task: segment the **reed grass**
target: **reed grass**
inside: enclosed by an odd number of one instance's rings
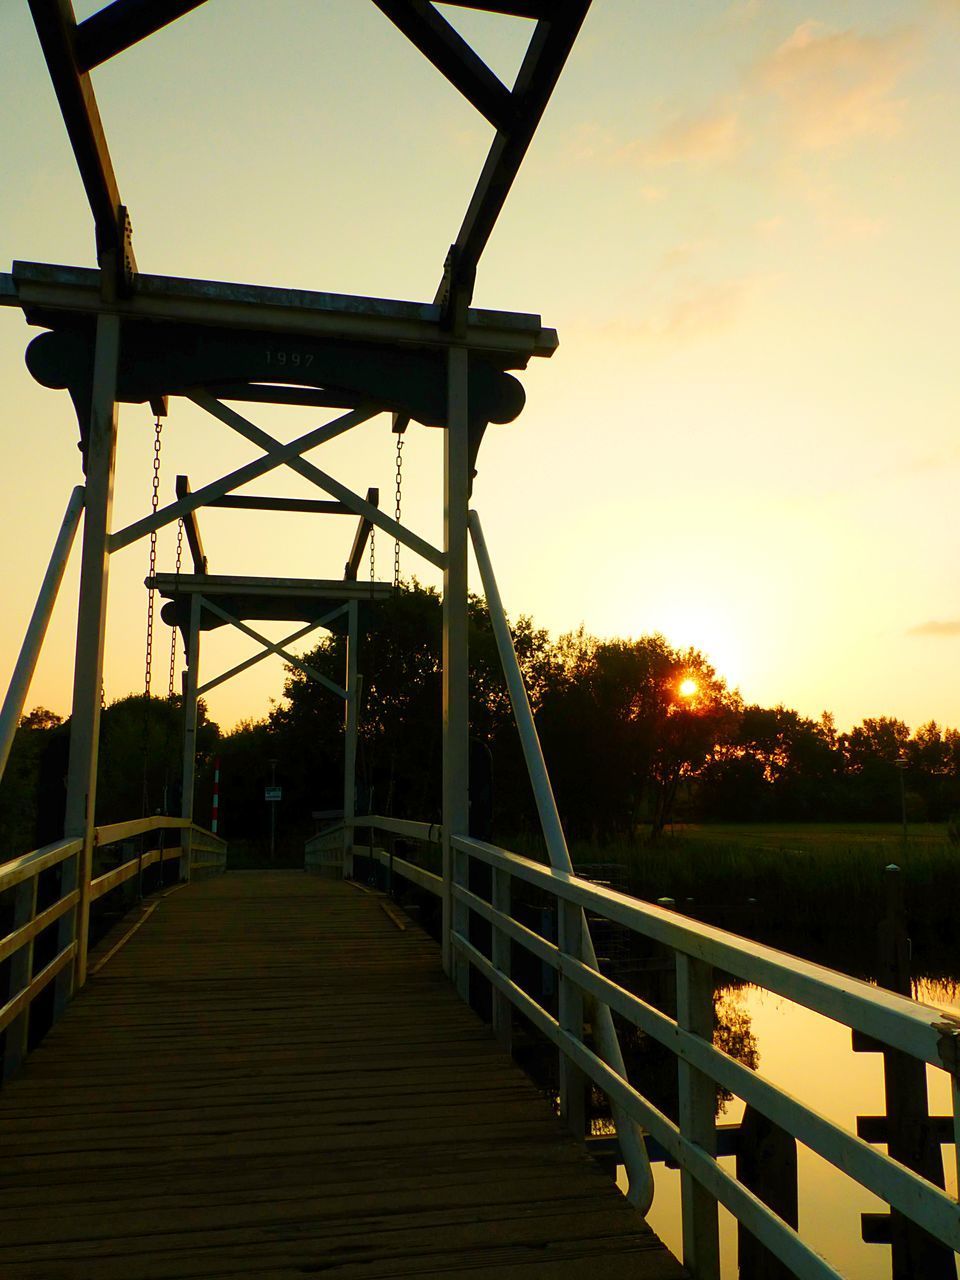
[[[900,869],[907,922],[912,937],[917,971],[932,975],[960,972],[960,932],[956,912],[960,899],[960,850],[949,841],[945,826],[913,827],[905,840],[897,824],[758,824],[751,826],[684,826],[653,840],[643,838],[598,844],[574,841],[570,850],[577,871],[606,880],[645,900],[673,899],[678,909],[741,934],[825,963],[869,974],[876,954],[876,928],[886,909],[885,867],[895,863]],[[535,858],[542,855],[541,841],[529,837],[508,846]]]

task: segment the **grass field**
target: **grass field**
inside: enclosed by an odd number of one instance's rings
[[[917,958],[927,972],[954,971],[960,964],[960,930],[956,925],[956,905],[960,900],[960,849],[950,843],[945,825],[929,824],[910,826],[905,842],[900,824],[678,824],[659,839],[598,846],[574,843],[571,851],[575,864],[589,874],[590,863],[618,864],[629,892],[646,899],[673,898],[681,909],[739,932],[831,964],[868,971],[876,948],[876,926],[885,909],[885,867],[894,862],[901,868],[904,900]]]
[[[853,849],[874,846],[893,851],[904,847],[903,827],[897,823],[844,823],[732,824],[718,823],[714,824],[677,824],[669,830],[672,838],[738,845],[743,847],[779,851],[833,850],[839,848]],[[906,848],[949,846],[946,824],[907,824]]]

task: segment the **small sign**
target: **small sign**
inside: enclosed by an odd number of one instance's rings
[[[279,802],[282,798],[282,788],[279,786],[265,786],[265,801],[270,802]]]

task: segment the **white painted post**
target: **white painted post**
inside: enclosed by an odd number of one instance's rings
[[[0,714],[0,779],[4,772],[32,679],[74,540],[84,503],[84,486],[76,486],[71,495],[24,639]]]
[[[494,1029],[498,1042],[507,1053],[512,1053],[512,1005],[508,997],[494,986],[492,1012]],[[495,911],[505,916],[511,916],[511,878],[508,872],[498,869],[492,869],[492,905]],[[511,938],[494,924],[492,932],[492,961],[495,967],[508,977],[512,977],[511,950]]]
[[[470,511],[469,527],[514,717],[532,786],[551,867],[572,874],[573,867],[505,612],[477,513]],[[643,1213],[647,1213],[653,1198],[653,1177],[642,1133],[634,1122],[614,1102],[612,1110],[629,1183],[628,1198]],[[610,1010],[606,1005],[596,1004],[595,1029],[599,1055],[620,1075],[626,1079],[626,1067]],[[581,924],[582,962],[597,971],[598,962],[585,915]]]
[[[586,1108],[587,1077],[561,1050],[559,1059],[560,1103],[561,1117],[577,1138],[584,1139],[586,1132],[587,1119]],[[579,1041],[583,1042],[584,1005],[582,991],[569,976],[561,974],[559,980],[559,1026]],[[558,900],[559,920],[558,939],[561,952],[576,959],[582,955],[584,914],[579,907],[566,901]]]
[[[683,1262],[695,1280],[720,1280],[718,1205],[716,1200],[687,1170],[681,1169],[681,1198]],[[680,1027],[712,1043],[714,1015],[713,969],[709,964],[677,951],[676,957],[677,995],[677,1020]],[[679,1108],[679,1126],[682,1135],[711,1155],[716,1155],[715,1108],[717,1087],[709,1077],[678,1058]]]
[[[462,347],[451,347],[448,356],[448,418],[444,438],[444,556],[442,624],[443,785],[443,863],[442,934],[444,971],[455,980],[462,999],[468,994],[469,963],[458,959],[450,939],[453,929],[466,936],[468,911],[461,903],[454,904],[452,889],[453,882],[466,886],[466,855],[452,850],[451,840],[454,835],[467,836],[469,821],[469,664],[467,626],[467,521],[469,490],[468,405],[468,351]]]
[[[960,1072],[955,1068],[951,1073],[951,1091],[953,1118],[954,1148],[958,1201],[960,1201]]]
[[[1,1078],[5,1080],[15,1072],[26,1055],[30,1012],[29,1005],[6,1029]],[[34,875],[14,888],[12,931],[32,922],[36,914],[38,877]],[[29,985],[32,977],[34,941],[32,937],[28,942],[19,948],[10,959],[9,972],[9,994],[12,999]]]
[[[75,938],[78,944],[72,977],[75,990],[83,986],[86,978],[89,919],[89,893],[92,870],[98,755],[109,565],[108,538],[112,512],[117,432],[116,382],[120,343],[120,319],[117,315],[101,314],[97,320],[91,407],[86,466],[86,490],[65,819],[65,836],[83,838],[82,852],[62,865],[62,893],[80,889],[77,908],[63,917],[57,934],[61,950]],[[66,971],[63,982],[58,981],[56,1001],[58,1012],[70,994],[70,976]]]
[[[182,772],[181,816],[192,822],[194,817],[194,800],[197,742],[198,691],[200,666],[200,620],[203,602],[203,597],[198,593],[193,593],[190,600],[190,616],[187,649],[187,661],[184,685],[184,728]],[[181,880],[188,882],[191,878],[192,850],[192,833],[190,828],[183,828],[182,835]]]
[[[353,821],[355,817],[356,769],[358,726],[358,603],[354,600],[349,603],[345,682],[347,695],[344,706],[345,726],[343,816],[343,875],[352,874],[352,860],[351,853],[354,834]]]

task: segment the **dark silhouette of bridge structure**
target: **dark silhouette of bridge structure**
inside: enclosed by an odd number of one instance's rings
[[[761,1245],[756,1265],[820,1279],[841,1274],[806,1243],[790,1211],[719,1164],[715,1107],[718,1084],[888,1202],[896,1266],[924,1256],[929,1277],[952,1274],[960,1236],[957,1205],[930,1171],[884,1153],[766,1081],[712,1044],[715,974],[732,973],[843,1022],[886,1050],[951,1073],[958,1116],[958,1022],[914,1002],[724,932],[575,875],[471,488],[488,427],[516,420],[524,405],[521,371],[555,352],[558,335],[535,315],[472,306],[480,259],[586,16],[590,0],[454,0],[457,7],[527,19],[531,39],[513,85],[503,83],[430,0],[372,1],[494,129],[494,139],[427,303],[153,275],[141,268],[95,99],[93,72],[203,0],[115,0],[78,22],[69,0],[27,0],[93,218],[97,268],[16,261],[0,279],[0,299],[39,331],[25,352],[30,375],[74,406],[84,478],[71,495],[0,717],[0,769],[6,763],[68,558],[80,527],[80,581],[63,838],[0,864],[3,1072],[0,1100],[0,1271],[6,1277],[132,1277],[471,1276],[720,1278],[719,1206],[727,1208]],[[234,873],[225,841],[196,822],[197,701],[210,689],[271,653],[298,667],[344,705],[343,813],[306,847],[304,872]],[[375,530],[442,572],[442,820],[438,825],[357,812],[358,642],[397,583],[361,581],[361,562]],[[181,810],[103,826],[95,818],[110,556],[179,522],[191,563],[146,579],[185,646]],[[478,840],[470,823],[467,570],[473,547],[543,830],[543,863]],[[175,498],[122,527],[113,521],[120,406],[149,404],[158,424],[185,399],[260,451],[255,460],[195,489],[180,476]],[[315,580],[210,573],[200,526],[206,507],[353,517],[356,529],[343,575]],[[428,428],[444,435],[440,546],[382,509],[375,489],[358,494],[312,459],[319,448],[383,414],[397,436]],[[675,1017],[617,984],[598,959],[590,927],[598,917],[659,945],[675,959]],[[677,1058],[677,1116],[662,1113],[627,1071],[620,1039],[625,1027],[666,1045]],[[654,1192],[648,1137],[681,1168],[682,1267],[644,1223]],[[359,855],[437,903],[440,945],[352,874]],[[590,1089],[608,1098],[628,1191],[622,1195],[586,1149]],[[520,1023],[557,1054],[557,1097],[544,1098],[510,1058]],[[259,657],[212,676],[200,669],[206,635],[230,626],[261,645]],[[342,683],[308,666],[288,646],[321,628],[346,636]],[[284,443],[253,421],[260,404],[310,406],[324,411],[324,423]],[[318,489],[311,499],[243,494],[249,482],[288,469]],[[553,901],[556,936],[535,932],[513,909],[517,885]],[[555,996],[527,990],[514,963],[521,950],[555,974]],[[133,910],[103,938],[90,933],[97,904],[130,894]],[[468,1005],[477,982],[488,992],[489,1026]],[[263,636],[262,622],[295,626],[284,642]]]

